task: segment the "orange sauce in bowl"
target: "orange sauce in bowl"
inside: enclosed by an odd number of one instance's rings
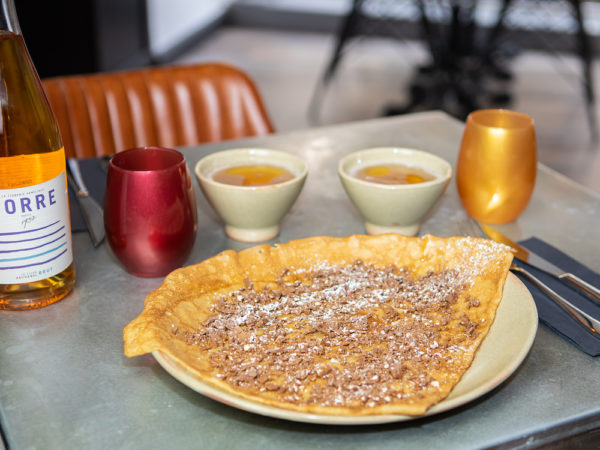
[[[396,163],[383,163],[359,168],[354,174],[355,177],[365,181],[391,185],[406,184],[416,184],[434,180],[437,177],[423,168]]]
[[[212,180],[222,183],[237,186],[254,186],[271,185],[278,184],[292,179],[296,176],[285,168],[267,164],[258,164],[256,165],[245,165],[226,167],[215,172],[212,176]]]

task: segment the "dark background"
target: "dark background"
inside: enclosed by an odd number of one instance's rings
[[[71,74],[79,74],[106,71],[121,70],[148,65],[151,61],[149,47],[146,13],[146,2],[142,0],[65,0],[57,1],[17,0],[15,4],[21,28],[26,44],[38,73],[41,78]]]

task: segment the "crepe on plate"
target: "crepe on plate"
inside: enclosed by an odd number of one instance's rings
[[[512,254],[507,247],[489,240],[457,237],[441,238],[429,235],[419,238],[387,234],[378,236],[312,237],[274,246],[261,245],[239,252],[228,250],[198,264],[176,270],[166,277],[161,286],[147,296],[143,312],[124,329],[125,354],[130,357],[159,350],[173,359],[204,383],[230,394],[259,403],[289,410],[319,414],[348,415],[393,414],[420,415],[447,396],[471,364],[477,350],[493,322],[512,260]]]

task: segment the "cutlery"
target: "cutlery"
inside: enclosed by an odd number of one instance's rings
[[[510,267],[513,272],[519,272],[533,283],[562,309],[589,331],[597,336],[600,336],[600,321],[588,314],[584,312],[569,302],[563,297],[557,293],[531,273],[525,269],[514,264]]]
[[[587,330],[597,336],[600,336],[600,320],[596,319],[578,308],[548,286],[529,271],[513,263],[510,268],[511,271],[520,273],[534,284],[543,292],[558,306],[562,309]],[[471,219],[470,218],[468,223],[461,227],[462,235],[481,237],[487,238],[481,224]]]
[[[103,211],[101,207],[94,198],[90,196],[82,176],[78,161],[72,158],[67,158],[68,166],[67,179],[69,184],[76,193],[76,198],[81,208],[82,213],[87,226],[88,231],[92,240],[94,247],[98,247],[105,237]]]
[[[533,267],[554,276],[560,280],[566,282],[573,287],[600,305],[600,290],[573,274],[566,272],[534,252],[519,245],[508,238],[495,229],[487,225],[479,223],[479,225],[485,234],[491,239],[509,246],[514,250],[515,257]]]

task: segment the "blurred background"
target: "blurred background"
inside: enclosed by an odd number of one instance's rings
[[[600,149],[595,88],[599,85],[596,52],[600,30],[600,2],[571,0],[85,0],[65,0],[54,2],[15,0],[24,38],[41,77],[124,70],[146,66],[220,61],[231,63],[244,69],[256,83],[278,132],[440,108],[462,121],[473,108],[504,107],[528,113],[535,119],[540,161],[600,194]]]

